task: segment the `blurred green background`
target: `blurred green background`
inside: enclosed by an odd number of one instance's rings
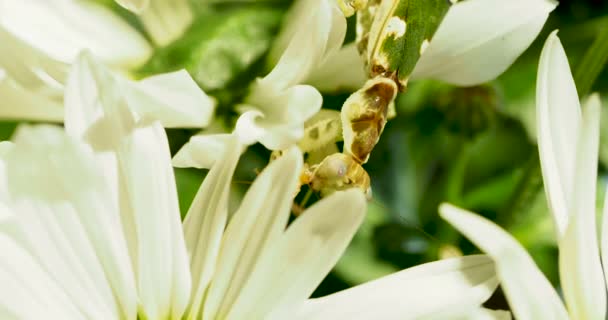
[[[585,93],[596,91],[604,94],[604,106],[608,106],[608,72],[601,58],[584,58],[600,34],[608,32],[608,0],[562,0],[536,41],[512,67],[497,80],[482,86],[467,88],[457,88],[434,81],[416,82],[396,100],[397,117],[389,122],[366,167],[371,176],[374,197],[366,220],[342,259],[314,295],[325,295],[398,270],[443,257],[478,252],[475,248],[437,216],[438,203],[448,201],[489,217],[514,234],[529,250],[538,264],[552,282],[557,285],[557,253],[553,237],[552,223],[546,206],[535,143],[534,112],[536,71],[541,48],[549,32],[557,28],[570,60],[576,82]],[[266,72],[265,56],[279,28],[290,1],[192,1],[198,16],[189,31],[179,40],[165,48],[158,48],[150,61],[137,72],[139,76],[183,68],[187,69],[203,89],[219,101],[218,115],[228,127],[235,119],[234,105],[243,99],[249,83]],[[242,193],[268,161],[269,152],[257,144],[249,149],[240,163],[234,184],[235,194]],[[176,169],[182,212],[186,210],[207,171],[192,169]],[[173,129],[168,131],[172,153],[176,152],[197,130]],[[608,109],[603,114],[600,180],[604,176],[608,157]],[[324,107],[339,110],[347,95],[324,95]],[[16,124],[5,122],[0,125],[0,137],[8,140]],[[108,0],[100,0],[120,13],[134,24],[138,23],[130,14]],[[500,293],[489,304],[505,308]],[[353,40],[354,20],[349,19],[349,41]]]

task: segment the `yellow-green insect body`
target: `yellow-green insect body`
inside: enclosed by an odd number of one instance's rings
[[[315,190],[325,195],[337,190],[356,187],[371,195],[370,178],[361,165],[366,163],[381,134],[388,119],[389,111],[398,91],[405,91],[410,75],[450,7],[455,0],[337,0],[346,17],[357,11],[357,46],[364,61],[369,80],[346,100],[342,107],[340,117],[341,130],[320,130],[327,127],[327,123],[334,125],[336,116],[320,116],[317,120],[306,122],[306,136],[299,144],[304,151],[322,148],[321,144],[328,142],[334,144],[336,139],[320,135],[341,132],[344,143],[344,152],[329,155],[318,164],[310,166],[303,175],[302,183],[307,183]]]

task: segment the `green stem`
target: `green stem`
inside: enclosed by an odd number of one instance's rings
[[[306,205],[313,193],[312,189],[309,188],[304,197],[300,203],[300,207],[304,210]]]
[[[593,84],[608,61],[608,21],[605,21],[594,42],[585,54],[576,71],[574,77],[577,87],[580,98],[587,96],[591,91]]]

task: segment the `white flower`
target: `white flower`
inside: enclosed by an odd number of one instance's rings
[[[303,123],[319,110],[323,100],[317,91],[358,90],[367,79],[362,60],[354,43],[342,46],[346,28],[345,18],[334,0],[297,0],[285,18],[285,24],[269,55],[269,60],[277,65],[266,77],[259,79],[251,88],[252,93],[241,110],[247,111],[237,124],[237,131],[246,143],[260,142],[270,149],[281,149],[298,141],[303,136]],[[505,71],[534,40],[557,3],[552,0],[469,0],[455,3],[451,8],[413,71],[412,79],[432,78],[463,86],[479,84],[493,79]],[[206,149],[207,139],[194,138],[179,151],[189,158],[198,151]],[[179,162],[182,166],[194,163]]]
[[[346,20],[334,0],[299,0],[294,3],[284,19],[285,23],[269,54],[269,61],[276,63],[270,74],[258,79],[251,87],[249,95],[239,110],[244,113],[236,125],[236,133],[248,144],[259,142],[271,150],[283,149],[294,144],[303,136],[304,122],[311,117],[321,108],[322,100],[321,94],[312,86],[302,85],[311,73],[315,70],[329,57],[335,54],[341,47],[346,31]]]
[[[128,99],[113,85],[71,88],[75,83],[69,81],[67,91],[80,99],[67,99],[66,135],[59,127],[20,127],[13,144],[0,144],[0,279],[0,318],[5,319],[200,319],[377,319],[453,319],[487,314],[479,306],[497,286],[493,263],[486,256],[473,256],[447,260],[416,267],[325,298],[309,300],[309,296],[330,270],[343,252],[362,221],[366,206],[363,194],[357,190],[336,193],[314,205],[287,227],[295,187],[303,164],[301,153],[294,147],[264,170],[249,189],[237,212],[228,212],[228,199],[232,176],[241,152],[239,140],[232,135],[220,159],[209,172],[197,194],[182,225],[167,139],[160,122],[137,117],[127,107]],[[71,78],[88,73],[103,77],[83,64],[73,70]]]
[[[346,20],[334,0],[296,0],[284,18],[284,24],[270,51],[268,60],[274,67],[265,77],[257,79],[250,87],[250,92],[243,104],[237,108],[242,114],[236,124],[235,132],[245,144],[262,143],[267,149],[278,150],[292,146],[303,137],[304,123],[321,109],[322,97],[316,88],[305,84],[312,75],[325,68],[323,66],[339,53],[346,31]],[[182,147],[174,160],[174,165],[182,167],[192,166],[206,168],[213,162],[213,158],[203,155],[212,153],[220,148],[224,137],[203,132],[191,138],[189,142]]]
[[[0,79],[0,94],[10,97],[0,107],[0,117],[7,118],[59,121],[63,119],[62,104],[63,95],[69,67],[83,49],[89,50],[104,63],[119,73],[126,74],[132,69],[144,63],[152,53],[152,48],[145,38],[125,21],[107,8],[93,1],[65,0],[50,0],[46,1],[32,0],[0,0],[0,41],[3,45],[0,55],[0,68],[4,75]],[[179,92],[172,95],[175,100],[172,104],[182,104],[184,99],[191,100],[198,99],[196,107],[190,105],[190,114],[200,110],[204,113],[209,113],[216,105],[208,98],[201,99],[200,91],[190,76],[185,72],[177,72],[158,76],[135,83],[125,82],[126,85],[144,88],[150,92],[154,92],[160,87],[177,88]],[[162,30],[172,30],[167,25],[174,21],[171,15],[185,10],[185,2],[181,0],[174,3],[174,7],[168,8],[170,1],[155,0],[142,12],[158,16],[154,24],[163,24]],[[177,123],[176,126],[188,126],[201,127],[207,124],[190,121],[185,123]],[[185,105],[173,106],[184,109]]]
[[[539,33],[549,14],[558,4],[552,0],[469,0],[457,2],[452,6],[420,58],[412,74],[411,80],[430,78],[461,86],[470,86],[490,81],[505,71],[522,52],[526,50]],[[356,90],[365,82],[363,63],[353,47],[345,46],[339,55],[335,55],[318,76],[314,74],[310,83],[319,88],[333,88],[341,86],[333,83],[340,74],[347,79],[363,79],[358,82],[354,81],[350,82],[350,88]],[[359,62],[358,68],[355,64],[345,64],[344,61]]]
[[[64,135],[60,129],[52,127],[20,128],[14,143],[2,156],[2,188],[0,212],[0,248],[3,253],[0,263],[0,314],[2,318],[31,319],[137,319],[173,319],[190,318],[213,319],[368,319],[439,318],[439,314],[448,315],[476,312],[477,306],[492,293],[496,284],[491,261],[482,255],[439,262],[416,268],[322,299],[306,300],[341,255],[365,214],[365,197],[357,190],[334,194],[312,207],[286,229],[293,189],[302,162],[300,153],[294,148],[267,168],[256,180],[237,211],[230,216],[227,208],[230,180],[240,152],[233,137],[226,153],[208,175],[196,196],[182,228],[166,138],[159,123],[128,123],[124,135],[112,149],[101,154],[91,151],[95,147]],[[113,168],[98,165],[103,160],[112,160]],[[113,180],[104,175],[118,173],[118,179]]]
[[[518,319],[606,319],[606,281],[600,257],[605,267],[608,260],[608,206],[604,207],[601,241],[601,255],[596,228],[596,208],[595,204],[598,158],[600,101],[597,95],[590,96],[582,113],[566,55],[555,32],[549,37],[542,52],[537,83],[537,115],[540,159],[547,198],[554,219],[559,249],[559,270],[565,305],[560,300],[558,295],[522,246],[511,236],[494,224],[478,216],[444,204],[440,209],[442,216],[462,232],[479,247],[493,257],[497,265],[497,271],[513,312]]]

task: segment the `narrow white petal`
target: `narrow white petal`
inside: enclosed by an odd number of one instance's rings
[[[144,10],[149,6],[150,0],[114,0],[123,7],[135,13],[140,13]]]
[[[269,82],[277,84],[284,88],[301,83],[324,61],[326,57],[335,53],[341,47],[346,31],[346,20],[334,1],[328,0],[298,0],[294,4],[285,18],[286,22],[269,56],[271,61],[276,63],[275,68],[264,78]]]
[[[581,124],[581,113],[579,100],[566,55],[555,30],[548,38],[541,54],[538,73],[536,98],[538,142],[541,165],[546,194],[555,223],[559,240],[565,231],[568,221],[568,209],[572,206],[569,202],[574,186],[575,164]]]
[[[0,228],[0,250],[4,256],[0,263],[0,282],[2,286],[0,290],[0,316],[4,319],[76,319],[85,317],[58,284],[38,263],[25,249],[6,234],[6,225],[2,224]]]
[[[151,77],[138,82],[129,81],[113,73],[102,64],[95,60],[90,53],[85,52],[80,55],[70,71],[66,87],[65,98],[65,121],[66,129],[70,134],[81,137],[97,133],[98,142],[108,144],[116,141],[124,130],[116,127],[119,123],[112,124],[108,118],[115,114],[130,115],[135,119],[148,118],[157,119],[165,126],[172,127],[177,126],[198,127],[206,125],[212,116],[215,105],[214,100],[204,94],[194,83],[190,76],[183,71]]]
[[[552,0],[511,0],[507,1],[495,0],[469,0],[459,2],[452,6],[433,38],[421,57],[413,73],[411,78],[432,78],[460,85],[467,86],[486,82],[495,78],[507,69],[524,50],[526,50],[539,33],[549,14],[558,3]]]
[[[327,92],[344,91],[355,91],[361,88],[367,80],[367,75],[365,71],[363,60],[359,53],[355,43],[354,42],[343,47],[336,53],[328,56],[326,60],[307,78],[306,82],[321,91]]]
[[[131,134],[125,137],[116,153],[122,178],[126,187],[125,193],[129,201],[134,218],[138,241],[137,264],[138,288],[139,296],[144,314],[148,319],[165,319],[169,317],[179,319],[185,310],[188,302],[191,288],[188,260],[182,229],[175,180],[171,164],[169,147],[166,135],[159,123],[154,123],[134,129]]]
[[[489,297],[498,285],[492,260],[485,256],[476,255],[433,262],[407,269],[329,296],[310,300],[298,310],[296,319],[368,319],[372,318],[385,319],[435,319],[462,313],[457,311],[462,311],[477,307]]]
[[[250,279],[252,273],[263,253],[281,239],[282,234],[286,226],[302,166],[302,156],[298,149],[294,147],[287,151],[284,155],[270,164],[253,183],[244,198],[239,208],[230,221],[223,238],[217,268],[217,272],[210,287],[204,309],[204,319],[226,318],[235,307],[235,303],[243,295],[242,289]]]
[[[164,127],[193,127],[197,128],[206,126],[210,122],[217,102],[212,98],[206,95],[198,86],[189,74],[184,70],[174,72],[153,76],[142,80],[138,82],[131,82],[127,85],[133,89],[127,92],[127,96],[128,102],[135,112],[155,118],[160,120]]]
[[[190,139],[176,154],[173,158],[172,163],[174,167],[186,168],[191,167],[205,169],[211,168],[216,161],[223,155],[232,136],[231,134],[203,134],[192,136]]]
[[[202,311],[203,300],[209,284],[216,271],[216,267],[222,236],[225,228],[228,215],[228,199],[232,177],[241,153],[241,147],[236,137],[231,135],[220,158],[211,169],[198,191],[189,209],[184,222],[184,232],[187,246],[190,256],[193,286],[193,294],[188,315],[188,319],[197,319]]]
[[[247,105],[240,111],[250,111],[244,113],[237,122],[235,131],[245,143],[252,143],[259,141],[267,148],[273,150],[285,149],[294,144],[302,138],[304,129],[304,122],[310,118],[320,110],[322,103],[322,96],[314,87],[307,85],[297,85],[284,90],[277,87],[265,79],[257,81],[254,85],[251,93],[246,100]]]
[[[337,262],[350,242],[361,223],[366,212],[366,200],[361,190],[353,190],[337,193],[319,202],[306,211],[290,226],[286,232],[263,253],[245,286],[230,311],[227,319],[264,318],[272,311],[274,317],[291,318],[293,310],[292,308],[308,298]],[[265,292],[261,296],[258,292]]]
[[[31,0],[5,2],[0,4],[0,28],[4,28],[19,38],[56,60],[69,63],[73,60],[82,49],[88,48],[107,63],[114,66],[128,67],[135,67],[146,61],[151,53],[151,48],[144,38],[124,20],[102,5],[89,1],[51,0],[47,1]]]
[[[0,118],[4,119],[27,120],[44,121],[59,122],[63,121],[63,105],[60,98],[54,98],[47,95],[27,90],[6,75],[2,76],[0,73],[0,95],[3,99],[0,103]]]
[[[66,130],[70,135],[81,138],[85,138],[90,134],[93,127],[102,123],[105,115],[109,110],[111,115],[113,110],[119,110],[125,108],[125,103],[116,80],[110,71],[100,63],[94,59],[90,53],[86,51],[79,55],[72,67],[69,74],[66,86],[65,95],[65,117],[64,121]],[[100,136],[108,135],[102,139],[104,144],[113,144],[120,138],[121,132],[112,128],[104,128],[103,132]]]
[[[0,67],[18,84],[24,88],[38,94],[56,98],[61,97],[63,90],[63,84],[67,76],[68,66],[65,62],[58,61],[50,57],[44,52],[34,47],[5,29],[0,24],[0,43],[2,43],[4,50],[0,51]]]
[[[439,208],[441,216],[461,232],[478,247],[492,258],[496,265],[496,272],[509,302],[512,311],[517,319],[526,320],[546,319],[565,320],[569,319],[568,314],[555,290],[536,265],[530,256],[520,244],[510,235],[495,224],[482,217],[456,207],[443,203]]]
[[[565,233],[559,241],[559,256],[560,278],[569,312],[573,319],[604,319],[606,312],[606,287],[600,260],[596,224],[596,204],[595,206],[599,139],[600,100],[598,95],[592,95],[589,100],[584,110],[584,118],[581,128],[578,147],[576,154],[577,159],[575,182],[571,196],[570,217]]]
[[[20,127],[15,135],[15,143],[6,157],[8,188],[20,224],[13,229],[14,235],[29,247],[44,268],[55,278],[62,279],[61,286],[86,314],[121,314],[126,317],[135,317],[137,305],[134,277],[121,224],[117,206],[89,148],[66,137],[60,128],[40,126],[35,128]]]
[[[160,46],[164,46],[179,38],[190,25],[194,16],[188,0],[131,0],[131,2],[145,2],[140,5],[139,16],[146,30],[150,35],[156,44]]]

